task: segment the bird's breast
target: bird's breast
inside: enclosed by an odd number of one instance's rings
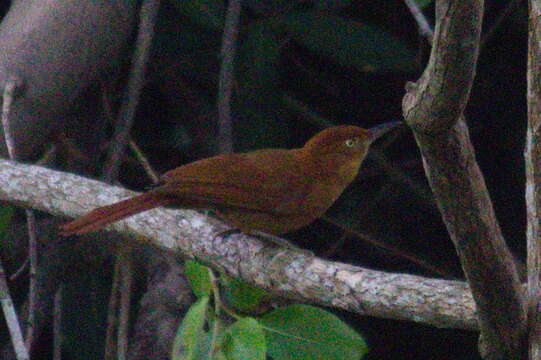
[[[352,159],[349,161],[345,162],[338,167],[337,176],[337,180],[348,185],[354,180],[358,173],[362,160],[360,159]]]

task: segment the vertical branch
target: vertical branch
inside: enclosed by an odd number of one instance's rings
[[[480,0],[439,0],[436,4],[436,25],[432,53],[426,69],[416,84],[409,84],[403,103],[404,116],[412,129],[421,152],[426,174],[450,236],[455,246],[477,307],[483,347],[480,349],[487,358],[498,358],[521,359],[524,355],[524,343],[526,332],[526,303],[512,255],[507,247],[496,218],[483,176],[476,161],[474,151],[463,115],[473,82],[479,49],[484,3]]]
[[[139,27],[130,74],[122,103],[120,107],[113,138],[108,154],[107,161],[104,170],[104,180],[110,182],[117,177],[120,161],[124,153],[140,98],[140,94],[144,84],[146,65],[148,61],[152,40],[154,36],[154,28],[159,7],[159,0],[144,0],[141,6]]]
[[[30,269],[29,270],[29,280],[28,314],[25,341],[26,347],[30,353],[34,342],[34,335],[36,322],[37,304],[37,271],[38,261],[37,238],[37,234],[35,214],[32,209],[25,209],[29,239],[28,245]]]
[[[541,316],[540,312],[541,290],[539,283],[541,272],[541,229],[540,225],[541,209],[541,135],[540,131],[541,123],[541,70],[539,66],[541,59],[541,50],[539,42],[541,38],[541,6],[537,0],[529,0],[529,26],[527,82],[528,118],[527,137],[525,153],[526,186],[527,224],[527,260],[528,282],[528,308],[529,336],[529,353],[530,359],[539,359],[541,355]]]
[[[117,308],[119,300],[119,290],[121,281],[120,276],[122,272],[121,267],[121,262],[117,260],[114,266],[114,275],[110,293],[107,311],[107,327],[105,339],[104,354],[104,360],[115,360],[116,358],[115,354],[116,346],[118,341],[115,332],[115,328],[118,324]]]
[[[53,360],[61,360],[62,342],[63,333],[62,324],[62,298],[63,286],[60,286],[55,293],[54,298],[53,321]]]
[[[117,179],[118,171],[129,137],[144,83],[146,67],[150,53],[154,32],[155,25],[160,4],[159,0],[143,0],[139,14],[140,15],[139,26],[130,73],[127,85],[117,118],[114,134],[103,173],[103,179],[107,182],[112,182]],[[131,275],[127,277],[126,272],[131,269],[128,248],[121,246],[118,251],[115,267],[114,279],[108,310],[108,320],[113,319],[116,308],[118,285],[131,281]],[[129,293],[121,292],[120,317],[118,324],[118,337],[116,338],[117,348],[119,358],[126,358],[127,344],[129,305]],[[115,322],[109,322],[107,332],[105,354],[106,359],[113,358],[114,343],[113,330]]]
[[[29,359],[29,344],[24,342],[21,328],[13,302],[9,294],[9,290],[3,265],[0,261],[0,300],[11,338],[17,359]],[[15,140],[10,130],[9,121],[9,115],[12,103],[18,86],[16,80],[10,80],[5,83],[2,99],[2,126],[4,130],[4,137],[8,151],[9,157],[13,159],[15,156]],[[29,303],[35,304],[35,277],[31,277],[28,295]],[[33,324],[29,323],[26,329],[31,329]],[[34,267],[34,272],[37,263],[29,264]],[[35,309],[29,307],[29,313]],[[27,214],[32,213],[32,210],[28,210]],[[29,321],[34,318],[29,315]],[[33,220],[33,217],[28,219],[28,221]]]
[[[218,149],[219,153],[229,153],[233,152],[232,131],[231,104],[234,70],[234,63],[241,8],[241,0],[230,0],[225,21],[222,43],[221,55],[222,61],[219,78],[218,95],[219,128],[218,141]]]
[[[4,129],[4,138],[8,152],[9,159],[15,159],[16,157],[15,148],[16,150],[16,144],[11,131],[11,127],[9,121],[11,106],[12,105],[17,87],[15,81],[7,81],[4,86],[2,106],[2,118],[1,116],[3,131]]]
[[[120,300],[120,307],[121,311],[118,319],[119,323],[118,329],[117,360],[126,360],[128,349],[128,340],[130,297],[132,291],[133,275],[132,258],[130,248],[126,246],[119,250],[119,255],[120,259],[116,260],[122,265],[121,271]]]

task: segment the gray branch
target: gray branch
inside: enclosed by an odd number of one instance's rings
[[[529,307],[528,320],[531,325],[529,336],[529,353],[530,359],[539,359],[541,355],[541,315],[539,308],[541,301],[541,289],[539,283],[541,275],[541,229],[540,225],[541,209],[541,160],[541,83],[541,70],[539,66],[541,59],[541,49],[540,45],[541,37],[541,5],[536,1],[530,1],[528,68],[527,78],[528,84],[528,125],[525,155],[526,181],[527,227],[527,259]]]
[[[465,282],[438,280],[403,274],[395,274],[371,270],[277,249],[254,238],[241,234],[231,236],[226,239],[216,235],[227,229],[226,225],[215,219],[194,211],[165,209],[160,208],[139,214],[111,226],[112,229],[167,252],[198,260],[216,269],[282,296],[347,310],[364,315],[413,321],[440,327],[476,329],[477,323],[472,297]],[[0,199],[60,216],[79,216],[96,207],[108,204],[136,194],[130,191],[78,176],[31,165],[24,165],[0,159]]]
[[[458,1],[440,0],[436,6],[436,24],[433,47],[428,66],[417,83],[409,85],[403,104],[404,116],[414,132],[416,140],[421,151],[427,176],[451,238],[455,245],[477,306],[484,347],[481,352],[487,357],[521,359],[526,325],[525,299],[520,284],[515,264],[502,236],[482,174],[478,166],[463,115],[475,74],[483,12],[483,1],[477,0]]]

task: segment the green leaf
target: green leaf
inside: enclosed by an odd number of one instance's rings
[[[259,322],[252,318],[243,318],[232,325],[229,329],[224,345],[224,352],[228,360],[244,360],[248,359],[253,360],[264,360],[266,357],[266,345],[264,332]]]
[[[226,291],[225,294],[229,302],[238,310],[242,312],[253,312],[259,305],[263,297],[269,294],[265,291],[241,281],[231,278],[224,279],[224,287]]]
[[[220,0],[177,0],[173,2],[181,14],[190,18],[193,22],[203,26],[203,27],[215,30],[221,30],[224,23],[224,17],[225,11],[224,2]]]
[[[191,360],[196,359],[200,348],[204,343],[206,338],[205,333],[203,328],[205,324],[209,301],[209,297],[205,296],[197,300],[190,308],[186,314],[178,330],[174,340],[172,354],[171,358],[174,360]]]
[[[5,205],[0,207],[0,234],[4,233],[9,225],[10,225],[14,210],[13,206],[7,205]]]
[[[367,351],[367,345],[362,337],[336,316],[320,308],[304,305],[294,305],[275,310],[263,316],[261,320],[265,330],[269,354],[274,360],[299,359],[320,359],[347,360],[360,359]]]
[[[228,360],[223,351],[218,351],[214,356],[212,360]]]
[[[210,295],[212,287],[211,282],[210,274],[210,270],[207,266],[202,265],[195,261],[190,260],[185,263],[185,273],[191,285],[193,293],[199,298]]]
[[[325,12],[311,11],[291,13],[275,18],[275,25],[280,29],[289,33],[291,37],[307,48],[322,55],[330,58],[342,65],[355,67],[362,71],[372,72],[381,71],[396,71],[407,72],[415,70],[415,61],[414,56],[403,43],[386,32],[373,26]]]

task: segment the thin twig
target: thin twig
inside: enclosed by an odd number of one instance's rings
[[[235,58],[241,8],[241,0],[230,0],[226,16],[222,41],[221,55],[222,61],[219,77],[218,94],[218,111],[219,115],[218,148],[219,153],[230,153],[233,151],[232,130],[231,103],[234,72],[234,62]]]
[[[2,124],[4,132],[4,140],[5,140],[9,158],[12,159],[16,159],[17,157],[15,152],[16,150],[16,144],[11,131],[9,122],[10,114],[11,107],[14,99],[14,95],[16,90],[16,83],[13,81],[6,81],[3,93],[2,112]]]
[[[365,232],[353,229],[343,224],[338,220],[333,219],[327,216],[323,216],[322,219],[327,222],[341,229],[346,233],[353,235],[376,247],[386,250],[393,255],[407,260],[432,273],[448,278],[455,278],[452,274],[436,266],[419,256],[413,253],[392,244],[387,241],[378,238]]]
[[[432,29],[422,11],[417,4],[415,0],[404,0],[410,11],[412,15],[416,21],[418,26],[419,32],[422,36],[426,37],[429,44],[432,44],[433,40],[434,33]]]
[[[110,147],[104,171],[104,180],[110,182],[116,178],[129,136],[144,83],[146,66],[148,60],[152,42],[157,14],[159,7],[159,0],[144,0],[140,10],[140,18],[139,29],[137,37],[129,79],[122,103],[120,107],[114,135]]]
[[[480,49],[483,49],[485,45],[493,36],[496,31],[501,25],[508,15],[520,4],[521,0],[509,0],[504,10],[499,13],[497,18],[488,30],[484,34],[481,39],[480,45]]]
[[[27,257],[23,263],[19,268],[19,269],[14,272],[10,277],[9,280],[12,281],[16,280],[19,276],[21,276],[28,266],[30,262],[29,257]]]
[[[121,278],[121,261],[115,261],[114,270],[113,283],[111,286],[111,290],[109,298],[107,313],[107,326],[105,342],[104,357],[105,360],[112,360],[116,359],[115,352],[117,348],[117,340],[115,330],[118,324],[117,310],[118,304],[119,290]]]
[[[57,290],[54,297],[53,323],[53,360],[61,360],[62,340],[63,336],[62,331],[62,294],[63,288],[61,284]]]
[[[318,127],[322,129],[328,127],[336,125],[336,124],[321,115],[316,111],[312,109],[306,104],[292,96],[287,94],[283,94],[282,99],[284,100],[284,104],[292,109],[292,110],[300,112],[302,115],[306,116],[306,120],[312,123]]]
[[[130,149],[133,151],[136,157],[139,161],[143,167],[146,173],[153,183],[154,184],[158,183],[159,181],[159,177],[155,170],[152,167],[146,156],[143,153],[136,143],[131,139],[130,138],[129,143]]]
[[[160,4],[159,0],[144,0],[139,13],[140,17],[139,26],[129,79],[119,111],[114,134],[109,150],[107,159],[103,174],[103,179],[108,182],[116,181],[121,161],[131,130],[145,79],[145,73],[154,34],[154,29]],[[116,307],[117,285],[125,281],[126,272],[120,270],[128,265],[129,260],[123,263],[124,255],[116,259],[114,278],[109,307],[109,318]],[[113,341],[112,332],[113,323],[109,323],[106,342],[106,358],[113,358],[112,350],[116,347],[111,346]],[[117,344],[118,356],[125,357],[127,346],[127,338],[116,338]],[[118,334],[127,334],[127,319],[119,321]],[[122,316],[129,314],[129,301],[123,301],[119,310]],[[120,293],[120,297],[129,297],[129,294]],[[120,246],[119,253],[127,250]],[[124,276],[124,281],[117,279]]]
[[[0,260],[0,300],[6,322],[9,330],[11,341],[13,345],[17,360],[29,360],[29,354],[25,345],[20,325],[13,302],[9,294],[8,286],[6,280],[6,275],[2,264]]]
[[[25,212],[27,220],[27,226],[29,238],[29,259],[30,263],[29,280],[28,313],[25,343],[29,352],[31,352],[32,346],[34,343],[35,323],[37,304],[37,278],[36,278],[38,262],[37,237],[36,220],[34,211],[30,209],[25,209]]]
[[[130,248],[129,246],[122,246],[119,250],[119,256],[123,258],[118,260],[122,267],[121,270],[120,301],[120,307],[119,324],[117,334],[117,359],[121,360],[125,360],[126,358],[128,347],[128,338],[130,302],[132,289],[133,277],[132,258]]]

